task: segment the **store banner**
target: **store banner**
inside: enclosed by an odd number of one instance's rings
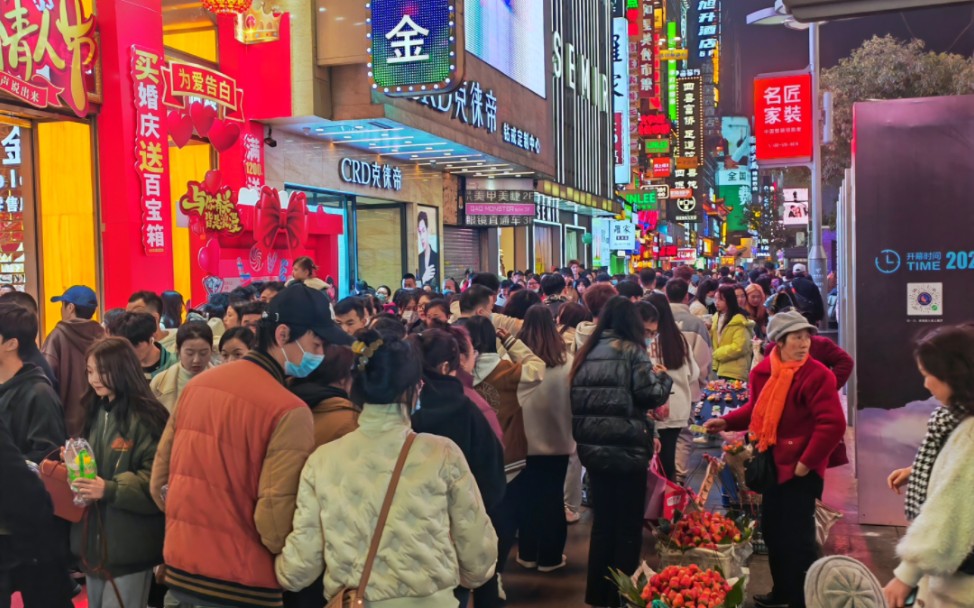
[[[636,249],[636,224],[628,220],[612,221],[611,228],[610,250],[614,251],[632,251]]]
[[[168,131],[165,126],[165,107],[162,102],[163,96],[162,71],[164,57],[144,47],[132,46],[131,51],[131,73],[136,122],[134,153],[134,167],[139,175],[142,193],[141,199],[142,217],[140,238],[146,255],[164,255],[172,239],[168,208],[170,200]]]
[[[689,198],[673,199],[668,199],[667,212],[667,219],[673,222],[690,225],[697,225],[701,220],[702,207],[694,196]]]
[[[471,178],[466,181],[466,189],[464,193],[464,213],[466,226],[519,226],[532,224],[537,214],[536,195],[533,181],[529,179],[503,178],[499,179],[483,179]]]
[[[812,93],[812,75],[806,71],[758,75],[754,82],[756,153],[758,163],[762,165],[785,165],[810,162],[813,154]]]
[[[459,84],[463,76],[465,56],[463,10],[457,10],[460,0],[371,0],[367,6],[370,10],[368,44],[371,60],[369,74],[372,88],[391,96],[408,96],[425,95],[432,91],[450,91]]]
[[[187,190],[178,200],[178,208],[182,213],[190,218],[190,228],[195,234],[216,233],[237,234],[243,231],[243,227],[240,214],[237,208],[237,193],[229,186],[224,184],[221,171],[208,171],[203,181],[190,181],[187,185]]]
[[[630,115],[629,80],[629,55],[628,20],[624,18],[613,18],[612,54],[613,82],[614,144],[615,158],[615,184],[628,184],[632,179]]]
[[[593,234],[592,249],[592,254],[593,266],[595,269],[609,266],[612,258],[611,242],[612,234],[612,219],[603,217],[595,217],[592,221],[592,230]]]
[[[2,49],[9,55],[0,68],[0,90],[28,104],[38,108],[61,107],[61,100],[79,117],[87,116],[90,108],[88,94],[98,88],[94,67],[98,49],[96,25],[94,15],[85,16],[81,0],[40,1],[17,0],[8,11],[9,3],[4,3]]]

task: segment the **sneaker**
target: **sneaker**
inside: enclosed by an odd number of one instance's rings
[[[773,595],[774,594],[754,595],[754,605],[758,608],[789,608],[789,603],[786,601],[776,599]]]
[[[498,593],[498,598],[501,600],[506,601],[507,599],[506,593],[503,587],[502,580],[502,575],[498,573],[497,577]]]
[[[516,559],[517,563],[524,568],[529,569],[534,569],[538,567],[538,563],[535,561],[530,561],[524,560],[517,554]]]
[[[563,553],[560,564],[549,566],[538,566],[537,571],[543,573],[547,573],[555,571],[561,569],[567,565],[567,557]]]
[[[566,521],[569,525],[578,523],[580,521],[581,515],[576,511],[572,508],[566,505],[565,508],[565,513]]]

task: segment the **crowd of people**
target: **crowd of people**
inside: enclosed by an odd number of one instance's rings
[[[752,380],[751,402],[731,415],[708,422],[708,432],[750,429],[762,448],[776,447],[777,484],[765,497],[763,516],[775,587],[759,606],[803,606],[801,581],[816,555],[814,509],[827,467],[846,462],[842,438],[845,426],[837,391],[852,373],[852,358],[815,332],[825,313],[821,297],[800,264],[783,274],[771,267],[698,271],[688,267],[615,276],[585,270],[578,262],[544,275],[472,273],[438,293],[406,274],[399,289],[356,283],[355,295],[335,300],[334,284],[317,278],[313,260],[296,259],[292,281],[240,287],[187,312],[178,293],[135,292],[124,309],[109,310],[96,322],[97,297],[89,287],[73,286],[60,297],[62,320],[37,348],[37,304],[19,291],[0,296],[0,463],[16,486],[0,508],[0,606],[18,589],[27,608],[64,608],[77,591],[68,572],[81,571],[91,608],[316,606],[367,579],[364,595],[375,608],[498,606],[507,598],[502,579],[512,552],[517,566],[544,574],[564,568],[567,526],[579,521],[584,469],[592,518],[586,603],[617,608],[621,600],[607,577],[610,568],[633,572],[640,559],[647,465],[658,451],[666,476],[681,484],[688,476],[693,408],[710,379]],[[74,482],[73,491],[90,504],[81,521],[69,527],[56,518],[24,462],[55,458],[68,437],[84,437],[90,444],[98,475]],[[926,563],[912,556],[908,579],[913,584]]]

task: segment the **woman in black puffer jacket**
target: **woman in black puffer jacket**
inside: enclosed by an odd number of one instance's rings
[[[647,468],[653,452],[653,426],[646,413],[666,403],[670,396],[672,380],[660,370],[655,370],[646,350],[647,331],[634,303],[623,297],[614,297],[602,310],[595,330],[576,356],[571,374],[571,395],[573,414],[573,432],[581,462],[588,469],[591,500],[594,516],[590,545],[586,602],[595,606],[620,606],[620,601],[613,585],[606,579],[610,567],[628,573],[635,571],[640,557]]]

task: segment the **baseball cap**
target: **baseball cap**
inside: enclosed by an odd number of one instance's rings
[[[792,271],[794,273],[798,273],[807,274],[807,268],[805,264],[798,263],[793,266]]]
[[[264,317],[274,322],[308,328],[328,344],[349,345],[354,341],[333,322],[328,300],[324,293],[310,288],[300,283],[293,283],[280,292],[269,305]]]
[[[51,298],[52,303],[64,302],[84,307],[93,308],[97,308],[98,304],[97,297],[94,290],[86,286],[80,285],[69,287],[61,296],[56,296]]]

